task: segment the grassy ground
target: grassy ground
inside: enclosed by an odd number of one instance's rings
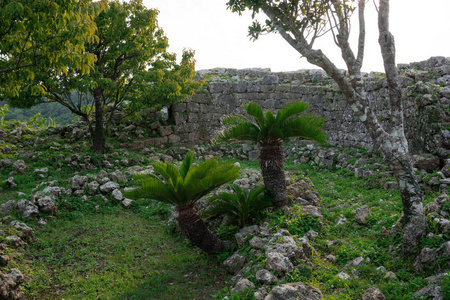
[[[32,247],[31,254],[36,257],[32,269],[33,278],[26,286],[28,299],[209,299],[213,293],[223,286],[227,275],[219,266],[214,257],[208,257],[187,245],[184,240],[170,234],[159,218],[146,219],[133,212],[115,208],[111,208],[98,213],[86,213],[73,218],[63,218],[50,222],[44,230],[38,232],[39,242]]]
[[[119,203],[106,203],[98,196],[89,198],[89,202],[81,202],[80,198],[63,196],[64,200],[59,202],[58,213],[52,218],[44,216],[48,222],[45,227],[40,228],[36,220],[25,220],[27,224],[34,228],[39,241],[31,245],[25,255],[19,255],[7,268],[17,267],[31,279],[22,286],[27,299],[222,299],[225,295],[232,299],[252,299],[253,290],[246,295],[231,295],[226,285],[230,277],[221,266],[221,261],[233,253],[224,253],[219,258],[203,255],[193,248],[165,222],[168,216],[168,206],[151,204],[147,201],[136,201],[131,209],[123,209]],[[390,231],[402,213],[401,199],[398,192],[383,190],[381,182],[393,178],[356,178],[346,170],[330,171],[305,165],[296,165],[289,161],[285,164],[295,180],[302,179],[305,173],[313,182],[322,199],[322,213],[324,217],[320,223],[306,219],[302,216],[271,215],[273,225],[279,228],[286,228],[300,236],[310,228],[319,232],[319,236],[311,241],[314,251],[307,261],[296,262],[301,266],[290,275],[283,278],[283,282],[301,282],[318,287],[327,299],[358,299],[369,287],[378,287],[388,299],[410,299],[412,294],[427,284],[423,278],[450,269],[448,261],[438,260],[421,273],[416,273],[413,268],[414,257],[404,258],[401,252],[401,232]],[[25,146],[18,146],[12,153],[5,156],[16,159],[19,152],[29,152],[36,157],[25,160],[28,167],[27,173],[14,175],[14,180],[18,185],[15,189],[1,191],[0,204],[10,200],[18,200],[17,191],[32,195],[34,188],[42,182],[56,180],[59,186],[68,187],[67,179],[74,176],[77,168],[67,167],[67,159],[75,152],[101,162],[104,158],[100,155],[91,152],[79,140],[68,149],[58,145],[64,145],[68,142],[61,138],[41,144],[33,153]],[[450,238],[449,234],[438,236],[438,227],[432,220],[427,220],[428,230],[436,235],[422,240],[421,247],[416,249],[415,256],[424,245],[435,249]],[[371,212],[366,225],[359,225],[354,218],[354,210],[368,204]],[[347,262],[360,256],[371,261],[354,268],[344,268]],[[116,161],[118,169],[124,169],[120,162],[124,157],[121,150],[107,154],[110,161]],[[395,273],[397,279],[387,279],[375,269],[381,266]],[[33,169],[49,167],[49,177],[44,179],[33,173]],[[9,166],[0,169],[0,180],[6,180],[13,169]],[[336,275],[343,270],[354,277],[348,280],[337,279]],[[141,156],[140,152],[128,151],[128,158],[138,161]],[[257,163],[240,161],[242,168],[258,168]],[[437,192],[427,192],[424,204],[437,197]],[[349,221],[343,225],[336,227],[336,222],[343,214]],[[30,134],[22,137],[23,142],[32,141],[36,138]],[[81,175],[98,173],[100,169],[89,171],[81,171]],[[222,230],[231,234],[236,227]],[[148,164],[148,159],[144,156],[142,165]],[[329,260],[328,255],[333,255],[336,260]],[[447,287],[450,292],[450,279]]]

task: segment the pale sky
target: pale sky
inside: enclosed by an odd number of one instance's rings
[[[195,50],[196,68],[198,70],[220,67],[227,68],[270,68],[273,72],[317,68],[311,65],[280,36],[276,34],[262,36],[255,42],[249,40],[248,33],[248,27],[251,23],[251,15],[247,13],[241,16],[226,9],[227,0],[144,0],[145,5],[150,8],[157,8],[160,12],[158,19],[160,25],[169,39],[170,46],[169,51],[176,53],[179,59],[184,48]],[[397,53],[396,63],[407,63],[425,60],[433,56],[441,56],[450,57],[450,0],[391,0],[390,11],[390,28],[395,38]],[[384,71],[378,41],[377,17],[372,0],[366,4],[366,47],[363,71]],[[315,48],[320,47],[338,67],[344,68],[338,49],[334,44],[331,36],[325,36],[316,41]],[[358,23],[355,19],[353,23],[353,30],[356,35],[358,29]]]

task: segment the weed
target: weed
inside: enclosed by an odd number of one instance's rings
[[[273,213],[268,213],[270,220],[270,226],[277,230],[283,228],[288,230],[292,234],[300,236],[304,236],[308,231],[313,230],[320,230],[320,219],[302,213],[302,206],[294,205],[290,210],[289,214],[285,214],[284,212],[279,210]]]
[[[450,273],[447,273],[442,280],[441,285],[441,290],[443,299],[450,299]]]

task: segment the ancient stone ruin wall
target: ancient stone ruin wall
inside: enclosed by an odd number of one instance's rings
[[[325,118],[328,143],[342,147],[351,146],[370,148],[372,144],[370,137],[362,124],[353,114],[337,85],[322,70],[306,70],[284,73],[274,73],[266,69],[213,69],[199,72],[197,76],[205,81],[204,87],[186,101],[173,105],[169,114],[175,125],[175,134],[170,137],[176,143],[189,144],[209,142],[216,132],[223,128],[221,119],[224,115],[232,113],[244,113],[241,104],[251,102],[259,103],[265,109],[277,110],[287,103],[300,100],[310,103],[310,111]],[[405,122],[411,150],[416,153],[424,152],[436,154],[442,157],[449,154],[450,125],[449,121],[450,93],[450,60],[442,57],[435,57],[423,62],[406,65],[399,65],[402,86],[404,90],[404,100]],[[374,107],[380,121],[385,125],[389,124],[389,105],[386,79],[382,73],[370,73],[365,77],[370,105]]]
[[[371,139],[361,122],[353,114],[337,85],[322,70],[305,70],[283,73],[274,73],[267,69],[214,69],[198,72],[197,77],[205,81],[203,88],[199,90],[190,98],[183,102],[173,105],[169,110],[169,120],[174,123],[171,127],[152,124],[160,137],[142,141],[136,141],[132,147],[141,148],[149,145],[168,144],[191,144],[210,142],[215,133],[223,128],[221,120],[223,116],[232,113],[243,114],[242,103],[254,102],[260,104],[265,109],[277,110],[292,101],[304,101],[310,103],[310,112],[315,113],[325,118],[328,144],[344,147],[351,146],[366,148],[372,148]],[[436,57],[422,62],[399,66],[404,97],[405,125],[412,153],[430,153],[443,158],[447,157],[450,153],[450,60],[442,57]],[[388,127],[390,119],[388,93],[385,75],[381,73],[369,73],[365,77],[368,94],[367,98],[382,123]]]

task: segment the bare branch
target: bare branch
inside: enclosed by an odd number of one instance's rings
[[[364,13],[366,0],[359,0],[359,6],[358,10],[359,16],[359,33],[358,46],[357,63],[359,67],[360,70],[361,68],[363,63],[365,44],[365,20]]]
[[[330,29],[332,33],[333,39],[337,47],[338,46],[339,48],[339,42],[337,39],[336,34],[334,29],[337,27],[337,22],[333,13],[329,11],[327,11],[327,15],[328,21],[330,24]]]
[[[338,46],[341,50],[341,55],[343,59],[347,66],[348,71],[351,76],[359,75],[361,69],[358,66],[353,52],[348,41],[349,37],[349,33],[347,23],[348,25],[348,15],[344,14],[340,11],[341,6],[341,2],[338,0],[331,0],[334,8],[334,12],[337,16],[338,20],[337,24],[337,29],[338,33],[336,37],[338,41]]]
[[[396,68],[395,57],[395,43],[393,35],[389,32],[389,0],[380,0],[380,3],[378,16],[379,38],[379,42],[381,50],[387,79],[390,98],[392,123],[394,126],[394,130],[398,130],[397,126],[403,126],[403,117],[402,98],[401,89],[399,85],[399,79],[398,72]]]

